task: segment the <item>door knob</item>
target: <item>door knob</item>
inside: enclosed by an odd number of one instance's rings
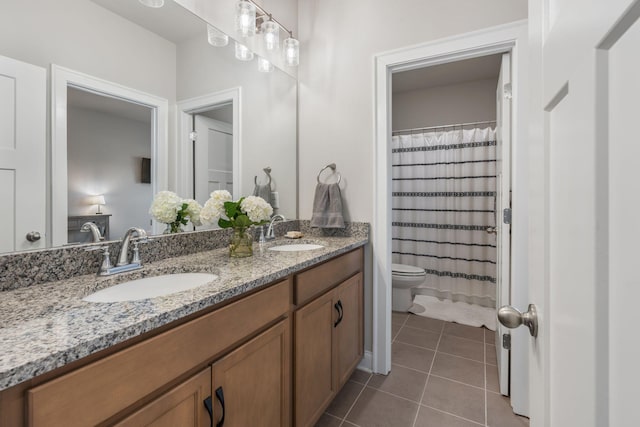
[[[35,231],[30,231],[32,232],[27,233],[26,238],[29,242],[35,242],[39,240],[40,240],[41,236],[39,232]]]
[[[538,326],[537,313],[535,305],[529,304],[527,312],[523,313],[513,307],[508,305],[501,307],[498,311],[498,319],[502,325],[510,329],[514,329],[522,325],[528,326],[531,336],[537,337]]]
[[[487,227],[485,231],[489,234],[497,234],[497,230],[496,227]]]

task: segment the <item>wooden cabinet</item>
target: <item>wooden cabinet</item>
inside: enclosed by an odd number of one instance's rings
[[[140,426],[159,427],[211,427],[211,419],[203,402],[211,395],[211,368],[207,368],[179,385],[115,425],[119,427],[136,427]]]
[[[214,402],[214,425],[220,423],[224,417],[224,427],[245,427],[250,426],[277,427],[290,427],[291,400],[290,395],[291,384],[290,369],[290,319],[285,319],[271,328],[213,364],[212,390]]]
[[[295,361],[294,369],[295,387],[294,417],[296,427],[313,426],[334,397],[347,380],[363,356],[363,274],[359,272],[339,285],[296,311],[294,316],[295,328],[294,353]]]

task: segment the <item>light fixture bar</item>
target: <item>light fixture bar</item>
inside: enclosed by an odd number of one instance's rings
[[[290,37],[293,38],[293,34],[291,30],[290,30],[274,18],[273,18],[272,14],[269,13],[263,8],[252,0],[246,0],[254,5],[258,11],[260,11],[261,15],[260,16],[256,16],[256,21],[259,19],[263,19],[263,22],[265,17],[267,17],[272,21],[278,25],[282,30],[289,34]]]

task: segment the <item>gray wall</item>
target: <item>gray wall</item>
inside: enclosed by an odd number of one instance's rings
[[[68,113],[68,215],[80,215],[95,214],[96,206],[86,205],[87,195],[104,194],[106,203],[101,210],[107,214],[112,214],[110,221],[110,239],[120,239],[128,227],[136,226],[150,230],[150,216],[148,212],[153,197],[151,184],[140,183],[141,157],[151,157],[151,139],[150,124],[85,109],[69,108]]]
[[[492,120],[496,120],[496,99],[497,77],[493,79],[478,80],[420,90],[393,93],[392,110],[392,122],[393,130],[405,129]]]

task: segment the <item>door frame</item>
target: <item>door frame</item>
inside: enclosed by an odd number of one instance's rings
[[[51,167],[51,242],[53,246],[60,246],[67,243],[68,214],[67,143],[67,88],[71,87],[107,97],[114,98],[148,107],[153,110],[151,123],[152,163],[152,191],[154,195],[159,191],[168,189],[168,100],[148,93],[53,64],[51,64]],[[162,229],[154,218],[153,223],[154,234],[161,233]]]
[[[233,199],[239,198],[242,187],[241,161],[242,156],[241,113],[241,98],[242,92],[241,87],[237,87],[184,100],[177,103],[177,136],[176,140],[178,145],[176,149],[177,155],[177,169],[175,186],[180,195],[192,195],[192,187],[191,181],[193,167],[191,160],[191,141],[189,137],[191,126],[191,115],[197,113],[205,111],[215,106],[231,102],[233,119],[232,127],[233,149]]]
[[[525,125],[527,112],[527,55],[528,28],[526,19],[506,24],[442,39],[425,44],[412,46],[374,55],[374,127],[374,212],[371,238],[373,254],[373,331],[372,372],[387,374],[391,368],[391,174],[391,157],[388,151],[391,137],[391,77],[393,73],[483,56],[507,52],[512,54],[513,97],[512,124],[512,204],[513,210],[511,272],[511,305],[525,307],[528,300],[528,210],[526,198],[528,190],[528,164],[526,150],[527,130]],[[528,337],[523,331],[516,330],[512,335],[511,372],[512,404],[516,413],[528,415]]]

